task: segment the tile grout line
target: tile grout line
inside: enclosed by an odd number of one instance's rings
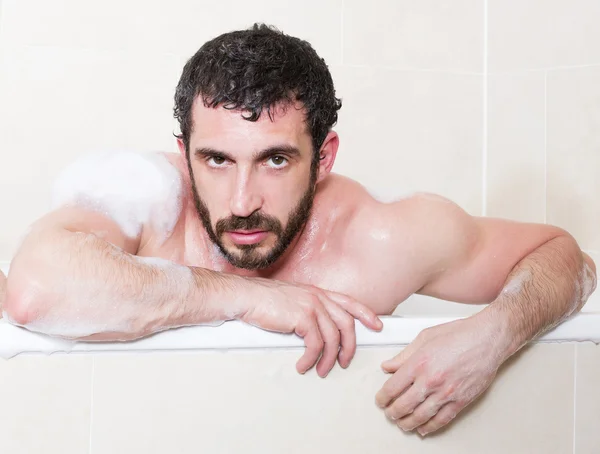
[[[89,444],[89,453],[87,454],[92,454],[92,448],[93,450],[92,443],[93,424],[94,404],[94,388],[95,366],[95,359],[96,358],[92,357],[92,369],[91,380],[90,403],[90,421]]]
[[[546,70],[544,73],[544,223],[547,223],[547,77],[548,73]]]
[[[567,66],[546,67],[534,68],[523,68],[513,69],[495,72],[492,74],[497,75],[510,75],[526,73],[537,72],[559,71],[570,70],[574,70],[586,68],[600,68],[600,63],[596,63],[594,64],[587,64]]]
[[[578,350],[578,346],[576,343],[574,354],[574,378],[573,401],[573,454],[576,454],[576,406],[577,400],[576,402],[577,392],[577,372]]]
[[[488,62],[488,0],[484,0],[483,20],[484,24],[483,49],[483,133],[482,162],[482,216],[486,216],[487,212],[487,177],[488,151],[487,147],[488,143]]]
[[[412,72],[419,73],[447,74],[465,76],[482,76],[483,72],[474,72],[454,70],[430,68],[407,67],[384,65],[369,65],[352,63],[342,65],[348,68],[355,68],[359,69],[366,68],[372,68],[380,70],[389,71],[408,73]]]

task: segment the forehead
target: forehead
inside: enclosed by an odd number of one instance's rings
[[[229,144],[231,149],[242,148],[265,148],[276,142],[294,145],[299,148],[310,147],[311,139],[306,126],[305,118],[305,112],[300,103],[292,104],[279,104],[271,109],[271,117],[264,108],[259,119],[255,121],[246,120],[243,115],[248,116],[250,113],[239,110],[229,110],[219,106],[215,108],[205,106],[201,98],[197,96],[192,108],[192,121],[193,127],[190,139],[193,144],[200,144],[217,148],[226,148]]]

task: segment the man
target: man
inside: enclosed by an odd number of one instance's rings
[[[328,69],[308,43],[256,24],[252,29],[224,34],[205,44],[185,65],[175,96],[175,115],[182,129],[178,141],[180,154],[159,155],[124,153],[84,156],[63,172],[54,189],[54,209],[34,224],[12,261],[4,305],[8,320],[35,331],[80,340],[132,340],[174,327],[238,319],[267,330],[302,335],[307,349],[296,365],[300,374],[313,367],[324,378],[337,361],[347,368],[355,352],[354,319],[377,331],[383,326],[375,314],[389,314],[413,292],[468,304],[490,303],[474,316],[424,330],[412,344],[382,366],[391,376],[376,396],[376,402],[402,430],[417,430],[422,436],[447,424],[490,385],[499,367],[525,344],[580,310],[595,287],[595,266],[568,232],[553,226],[474,217],[440,195],[422,194],[387,204],[373,199],[358,182],[331,173],[340,139],[332,129],[340,107]]]

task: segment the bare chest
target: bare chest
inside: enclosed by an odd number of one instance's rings
[[[285,264],[266,277],[283,281],[310,285],[348,295],[367,305],[380,314],[391,314],[397,306],[413,292],[411,282],[402,278],[406,273],[396,269],[392,273],[385,264],[385,260],[367,263],[356,259],[351,251],[345,250],[334,239],[330,231],[321,235],[316,235],[300,243],[287,258]],[[219,250],[217,246],[213,244],[200,224],[177,229],[169,239],[159,243],[151,238],[137,254],[141,256],[161,257],[186,266],[200,267],[216,271],[248,275],[246,271],[233,268]]]

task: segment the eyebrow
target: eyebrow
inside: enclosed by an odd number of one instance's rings
[[[291,157],[299,157],[301,154],[299,149],[290,145],[276,145],[257,152],[253,154],[253,159],[256,161],[261,161],[275,155],[285,154]],[[194,155],[198,157],[221,157],[230,160],[234,160],[234,157],[227,152],[206,147],[205,147],[195,149]]]

